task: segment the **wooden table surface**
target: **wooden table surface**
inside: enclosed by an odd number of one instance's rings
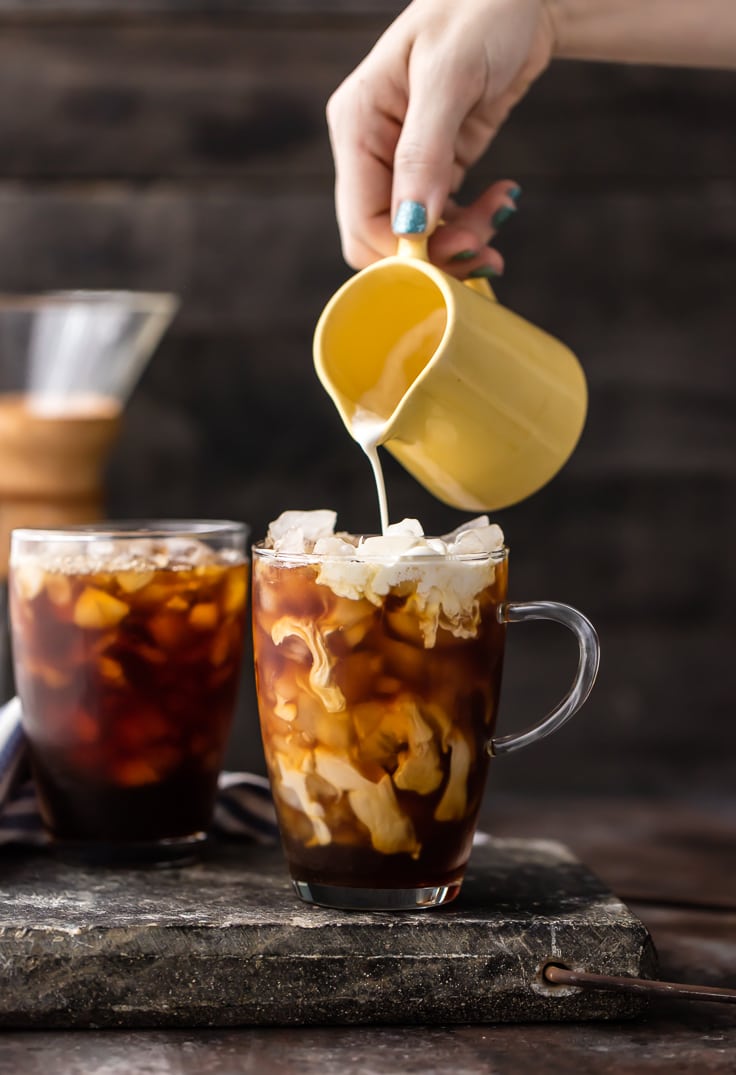
[[[360,1028],[242,1029],[201,1031],[11,1032],[0,1035],[0,1075],[245,1075],[430,1075],[446,1071],[458,1075],[520,1075],[533,1072],[597,1075],[674,1075],[736,1072],[736,1006],[668,1002],[655,1003],[647,1017],[634,1023],[558,1025]],[[484,825],[498,835],[542,836],[564,840],[631,906],[651,931],[660,954],[662,978],[736,988],[736,799],[690,802],[683,800],[567,799],[520,802],[508,797],[490,801]]]

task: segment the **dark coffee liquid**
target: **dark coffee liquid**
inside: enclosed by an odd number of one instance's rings
[[[99,844],[136,842],[143,843],[164,839],[175,839],[206,831],[212,814],[217,784],[217,772],[210,771],[197,760],[184,757],[169,773],[152,783],[128,788],[86,773],[81,780],[79,769],[70,763],[68,755],[35,749],[33,753],[33,774],[41,799],[43,815],[49,830],[55,838],[64,841],[94,842]]]
[[[16,676],[24,710],[24,721],[43,817],[50,834],[60,841],[153,841],[179,838],[209,827],[218,776],[234,709],[242,647],[247,576],[245,564],[159,568],[90,573],[45,571],[29,563],[11,571],[10,584]]]
[[[337,841],[326,847],[306,847],[291,837],[288,821],[284,826],[282,842],[292,875],[299,880],[314,884],[367,888],[416,888],[458,884],[461,880],[470,854],[478,804],[474,812],[469,811],[463,821],[439,823],[430,821],[431,828],[417,826],[417,834],[422,844],[422,851],[417,859],[406,853],[383,854],[374,850],[367,841],[353,839],[342,843]],[[422,804],[422,809],[409,814],[415,818],[431,817],[428,804]],[[399,804],[408,811],[409,804],[405,800]]]

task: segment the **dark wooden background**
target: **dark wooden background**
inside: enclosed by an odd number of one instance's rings
[[[249,520],[257,536],[283,508],[335,506],[345,528],[374,529],[378,517],[368,464],[349,440],[311,369],[311,332],[322,305],[348,272],[341,259],[332,206],[332,167],[322,110],[330,92],[362,57],[401,4],[378,0],[231,0],[224,2],[121,0],[0,0],[0,288],[7,290],[81,287],[171,289],[183,297],[182,311],[135,393],[108,479],[111,515],[225,516]],[[499,516],[512,548],[512,596],[563,599],[587,611],[599,628],[604,653],[599,684],[583,715],[547,745],[495,764],[491,785],[526,796],[558,790],[716,795],[733,792],[736,773],[736,655],[734,624],[735,444],[736,147],[734,137],[736,74],[559,63],[544,76],[504,129],[477,178],[514,177],[524,188],[520,211],[499,240],[509,265],[498,291],[502,301],[567,341],[582,358],[592,391],[589,424],[573,461],[545,491]],[[510,633],[503,730],[529,723],[549,707],[572,673],[573,646],[550,628],[518,625]],[[448,529],[460,520],[390,464],[390,499],[395,517],[416,514],[433,531]],[[262,766],[249,669],[229,764]]]

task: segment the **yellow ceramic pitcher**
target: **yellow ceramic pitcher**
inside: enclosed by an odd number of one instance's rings
[[[319,319],[314,338],[314,363],[319,376],[352,436],[356,417],[368,415],[380,421],[380,442],[436,497],[463,510],[499,509],[522,500],[547,483],[569,458],[582,432],[587,406],[587,390],[583,372],[574,354],[558,340],[499,304],[485,280],[459,282],[428,262],[425,238],[400,238],[397,255],[377,262],[352,277],[330,300]]]

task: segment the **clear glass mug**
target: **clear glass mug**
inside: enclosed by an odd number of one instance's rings
[[[475,555],[402,557],[403,578],[397,585],[344,586],[345,559],[276,552],[259,544],[253,547],[253,619],[255,664],[262,737],[284,849],[296,893],[307,902],[348,909],[397,910],[435,907],[453,900],[460,891],[484,791],[489,759],[531,745],[561,727],[585,702],[596,678],[600,651],[595,629],[579,611],[557,602],[508,603],[508,549]],[[532,619],[551,619],[571,629],[579,644],[579,666],[569,692],[544,720],[517,735],[494,736],[507,624]],[[448,570],[461,601],[437,597],[447,586]],[[368,562],[379,570],[384,561]]]
[[[247,589],[246,526],[229,521],[148,521],[50,530],[18,529],[12,533],[9,584],[14,670],[34,778],[45,828],[64,857],[91,863],[158,864],[191,860],[204,840],[212,817],[218,777],[234,712],[242,654]]]

